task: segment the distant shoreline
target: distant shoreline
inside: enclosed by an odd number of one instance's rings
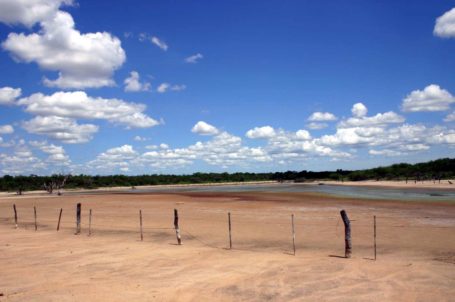
[[[129,186],[103,187],[92,189],[77,188],[75,189],[63,189],[61,194],[70,193],[79,193],[102,192],[108,193],[113,192],[124,192],[136,189],[138,190],[174,188],[199,187],[224,186],[236,186],[259,185],[277,185],[284,184],[307,185],[329,185],[344,186],[390,188],[415,189],[430,189],[455,190],[455,185],[455,181],[452,181],[454,184],[449,184],[448,180],[441,180],[441,183],[431,181],[427,181],[414,183],[414,181],[391,181],[377,181],[373,180],[357,181],[344,181],[344,182],[329,180],[316,180],[312,181],[296,183],[291,181],[287,182],[269,181],[232,182],[208,183],[177,184],[159,185],[153,185],[133,186],[135,187]],[[47,196],[57,196],[57,194],[50,195],[45,190],[36,190],[34,191],[24,191],[22,196],[27,197],[38,196],[42,195]],[[5,197],[18,196],[15,192],[0,192],[0,197]]]
[[[354,186],[377,187],[400,188],[409,188],[416,189],[414,188],[431,189],[450,189],[455,190],[455,180],[449,180],[454,184],[449,184],[448,180],[441,180],[440,184],[437,180],[435,184],[430,180],[422,182],[422,181],[415,182],[410,180],[406,183],[404,180],[400,181],[377,181],[373,180],[357,181],[343,181],[345,182],[326,180],[328,181],[320,181],[314,183],[330,185],[349,186]]]

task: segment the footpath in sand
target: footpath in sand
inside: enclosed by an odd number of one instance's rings
[[[0,301],[316,301],[452,301],[455,295],[455,203],[407,202],[340,199],[305,193],[250,193],[114,194],[0,198]],[[352,226],[353,258],[344,260],[344,228],[338,212],[344,208],[350,217]],[[174,207],[179,210],[183,246],[176,245],[175,233],[172,228]],[[82,202],[82,235],[74,235],[76,202]],[[378,259],[373,261],[373,215],[377,215],[378,245]],[[291,213],[296,216],[296,255],[292,256]],[[227,212],[232,214],[233,250],[229,250]],[[138,209],[142,209],[144,221],[144,241],[140,242]],[[19,217],[19,229],[14,228],[12,204],[16,204]],[[88,209],[92,209],[92,236],[88,236]],[[60,208],[64,209],[59,233],[56,229]],[[35,231],[33,205],[37,208],[38,230]]]

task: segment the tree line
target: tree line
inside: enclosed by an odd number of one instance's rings
[[[49,187],[55,184],[64,184],[65,189],[79,188],[92,189],[102,187],[126,186],[131,187],[146,185],[193,184],[232,182],[275,181],[281,182],[285,181],[300,182],[323,180],[349,181],[374,180],[400,180],[413,181],[450,179],[455,177],[455,159],[445,158],[423,163],[413,164],[403,163],[369,169],[351,171],[347,170],[325,171],[316,172],[312,171],[294,171],[263,173],[250,173],[246,172],[230,173],[197,173],[185,175],[165,174],[148,174],[131,176],[123,175],[98,175],[94,176],[88,175],[61,175],[41,176],[37,175],[21,176],[15,176],[5,175],[0,178],[0,191],[17,191],[15,192],[46,189],[49,193]]]

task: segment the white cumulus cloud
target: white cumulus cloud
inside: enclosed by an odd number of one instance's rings
[[[446,90],[442,89],[439,85],[432,84],[421,90],[415,90],[410,93],[403,101],[402,106],[402,110],[406,112],[433,111],[445,111],[449,109],[451,104],[455,102],[455,97]]]
[[[455,8],[452,8],[452,9],[446,12],[441,16],[436,19],[436,21],[434,29],[434,35],[445,38],[451,38],[455,37]]]
[[[9,105],[14,104],[15,100],[21,95],[21,89],[19,88],[5,87],[1,88],[0,89],[0,105]]]
[[[368,111],[366,106],[362,103],[357,103],[355,104],[354,104],[351,110],[353,116],[359,118],[366,116]]]
[[[9,125],[0,125],[0,134],[10,134],[14,132],[14,130],[13,126]]]
[[[89,97],[84,91],[76,91],[74,92],[57,92],[51,95],[45,95],[41,93],[37,93],[25,98],[19,99],[18,104],[26,107],[25,111],[36,115],[47,116],[55,116],[72,118],[95,119],[104,119],[110,122],[123,125],[134,128],[144,128],[156,126],[160,123],[142,112],[147,108],[144,104],[129,103],[119,99],[109,99]]]
[[[52,80],[45,78],[44,83],[50,87],[71,88],[80,88],[110,86],[115,84],[111,75],[124,63],[126,56],[119,39],[106,32],[87,33],[83,34],[76,30],[74,20],[69,13],[59,10],[39,20],[41,31],[29,34],[19,33],[10,33],[7,38],[2,44],[3,48],[9,52],[16,61],[28,63],[35,62],[43,69],[58,72],[58,78]],[[35,1],[18,1],[26,6]]]
[[[125,79],[124,82],[125,86],[124,90],[127,92],[131,92],[146,91],[150,90],[150,88],[151,84],[147,82],[140,82],[140,76],[138,72],[136,71],[130,71],[130,76]]]
[[[337,118],[334,114],[327,112],[315,112],[311,114],[311,115],[308,119],[308,121],[316,122],[331,121],[336,121],[337,119]]]
[[[0,22],[2,22],[11,25],[22,24],[28,27],[32,27],[36,23],[52,17],[58,10],[61,5],[71,5],[73,1],[71,0],[0,0]]]
[[[202,135],[214,135],[219,133],[219,130],[215,127],[203,121],[198,121],[193,127],[191,131],[191,132],[196,133]]]
[[[74,119],[55,116],[38,116],[23,123],[23,127],[27,132],[35,134],[44,135],[54,139],[59,140],[65,143],[73,144],[80,143],[85,143],[89,141],[93,138],[93,134],[98,131],[98,126],[91,124],[78,124]]]
[[[266,138],[270,138],[276,135],[275,129],[273,127],[269,126],[265,126],[261,127],[256,127],[253,129],[251,129],[246,132],[246,136],[249,138],[254,139]]]

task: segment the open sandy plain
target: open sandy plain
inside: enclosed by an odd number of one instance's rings
[[[247,192],[241,193],[115,194],[111,193],[52,196],[35,194],[23,196],[1,196],[0,204],[0,301],[318,301],[455,301],[455,202],[410,202],[363,200],[331,197],[306,193],[275,193]],[[339,214],[340,209],[345,209],[350,217],[352,226],[353,258],[344,259],[344,227]],[[173,208],[179,209],[183,245],[177,246],[173,228]],[[74,235],[76,202],[82,202],[82,235]],[[296,256],[292,255],[291,212],[296,216]],[[373,215],[377,215],[377,260],[373,261]],[[233,249],[229,250],[227,214],[230,210],[232,217],[232,231]],[[140,241],[138,209],[142,209],[144,221],[144,241]],[[13,203],[18,207],[19,229],[14,228]],[[93,211],[91,236],[88,236],[88,209]],[[59,233],[56,229],[60,208],[63,208],[62,224]],[[38,230],[35,232],[33,206],[37,208]]]

